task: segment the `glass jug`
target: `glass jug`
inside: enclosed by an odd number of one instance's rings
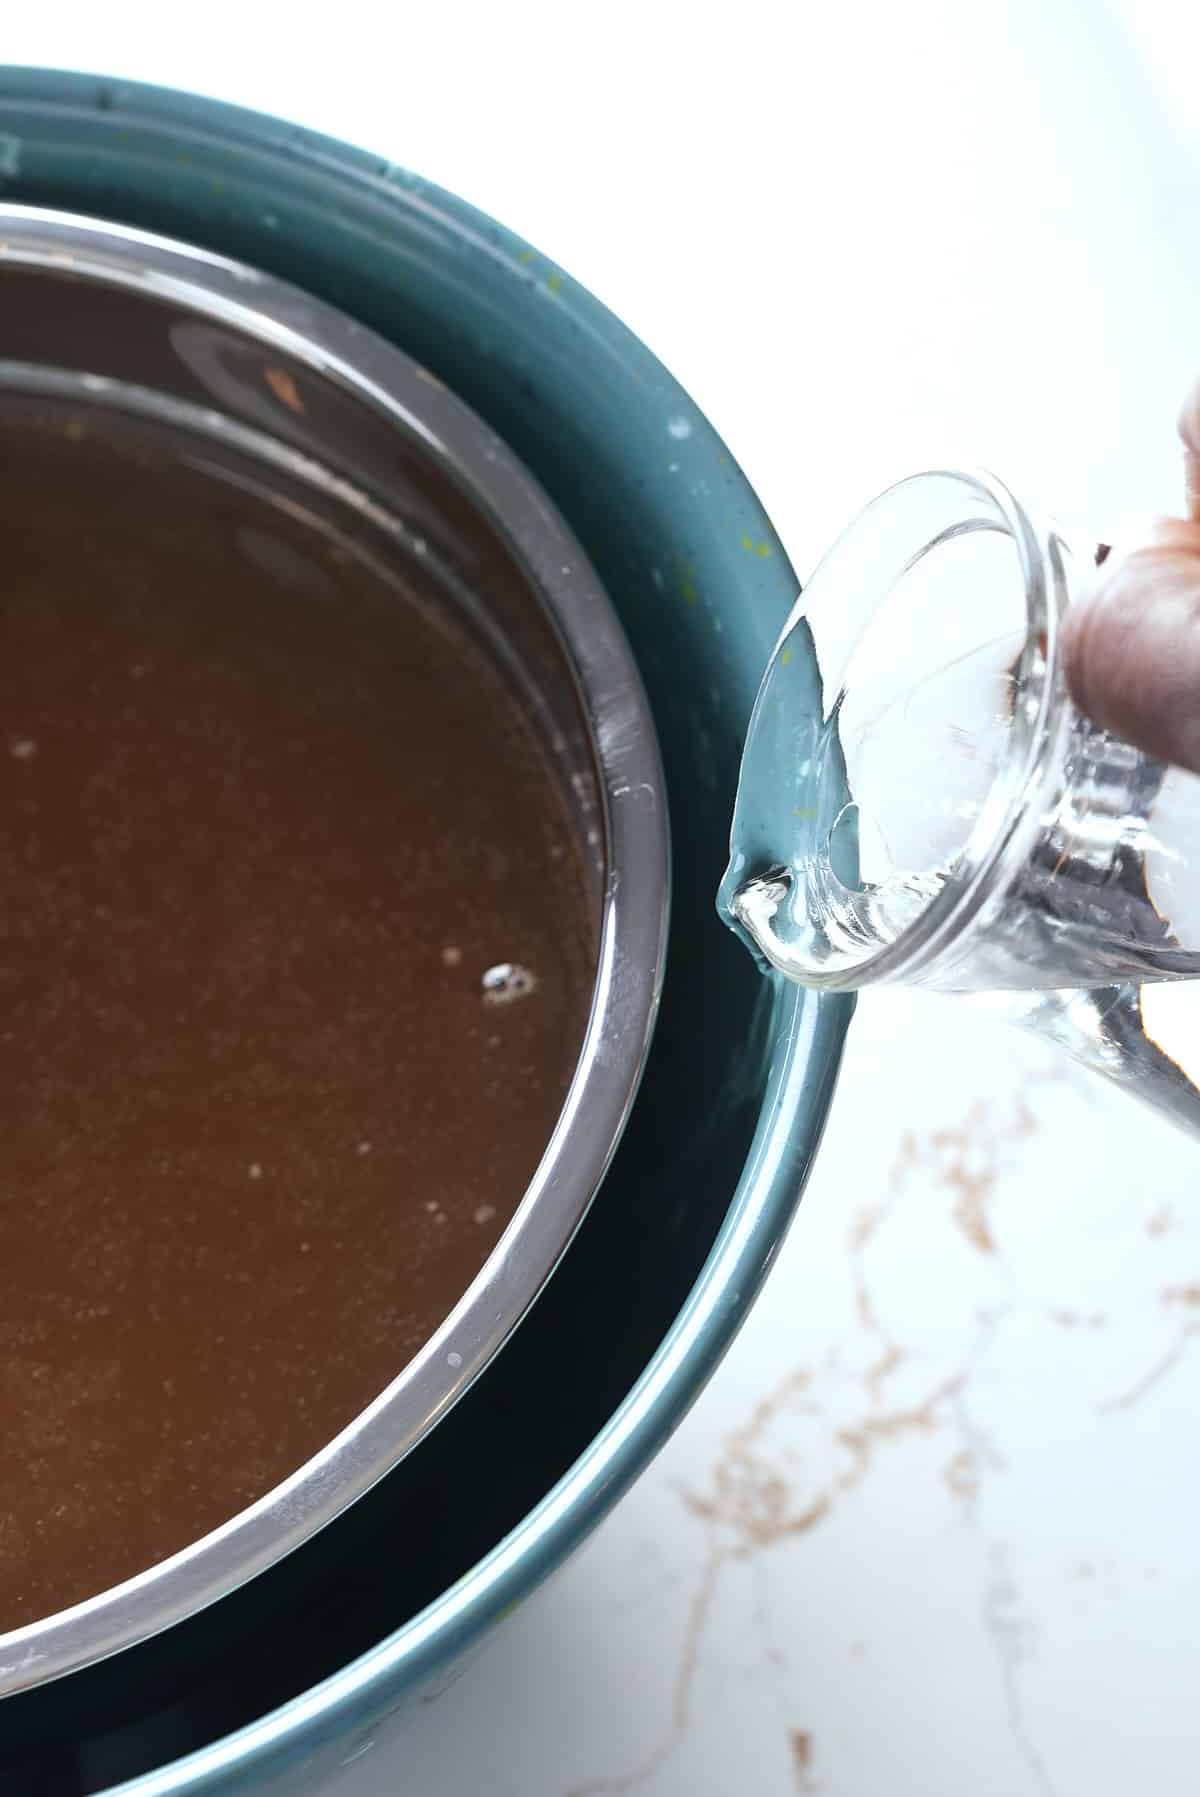
[[[1061,664],[1062,621],[1074,590],[1106,552],[1032,519],[1002,483],[979,472],[931,471],[905,479],[870,503],[827,554],[788,620],[760,688],[745,745],[720,912],[764,965],[805,986],[842,991],[900,982],[969,996],[1052,1039],[1077,1058],[1200,1134],[1200,989],[1188,983],[1200,977],[1200,778],[1157,762],[1082,716],[1068,696]]]

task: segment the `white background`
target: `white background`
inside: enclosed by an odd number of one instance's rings
[[[900,997],[862,1003],[821,1164],[775,1275],[733,1353],[665,1455],[555,1586],[508,1630],[508,1657],[485,1659],[390,1764],[367,1752],[343,1774],[339,1797],[584,1797],[584,1793],[862,1797],[1190,1797],[1197,1789],[1200,1454],[1200,1152],[1022,1037],[949,1002]],[[189,8],[57,5],[4,17],[2,56],[179,84],[298,118],[411,165],[497,214],[595,290],[662,355],[729,440],[802,571],[861,501],[888,477],[948,452],[990,464],[1025,498],[1101,535],[1177,500],[1173,414],[1200,355],[1199,32],[1173,20],[1171,0],[766,4],[339,4],[311,24],[298,6],[209,3]]]

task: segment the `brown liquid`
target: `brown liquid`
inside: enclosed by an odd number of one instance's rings
[[[589,903],[573,825],[534,730],[492,666],[456,625],[353,557],[308,521],[196,469],[156,467],[62,422],[37,432],[0,423],[0,1632],[84,1598],[172,1553],[262,1494],[332,1437],[406,1364],[475,1274],[515,1207],[550,1135],[582,1037],[595,960]],[[535,988],[506,1005],[483,1002],[483,972],[506,961],[533,971]]]

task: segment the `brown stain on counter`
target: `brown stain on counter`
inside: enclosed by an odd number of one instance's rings
[[[845,1467],[798,1498],[778,1463],[762,1452],[761,1443],[770,1425],[788,1408],[821,1418],[827,1415],[813,1371],[804,1367],[793,1372],[754,1407],[745,1426],[728,1434],[708,1494],[683,1493],[684,1501],[693,1514],[732,1533],[735,1558],[770,1547],[786,1537],[805,1533],[829,1517],[838,1499],[866,1479],[878,1449],[903,1437],[931,1435],[942,1425],[944,1410],[963,1393],[971,1372],[966,1365],[935,1383],[916,1403],[887,1406],[884,1396],[889,1379],[914,1358],[884,1324],[867,1274],[866,1256],[880,1229],[893,1218],[909,1178],[921,1173],[940,1185],[951,1198],[949,1219],[981,1253],[998,1252],[987,1213],[1000,1175],[1002,1150],[1032,1137],[1037,1124],[1024,1090],[1015,1095],[1011,1116],[997,1119],[987,1102],[974,1103],[961,1124],[932,1131],[923,1139],[906,1130],[899,1144],[884,1197],[859,1209],[846,1233],[855,1311],[862,1330],[878,1342],[879,1352],[859,1377],[866,1403],[860,1416],[830,1427],[832,1440],[845,1456]],[[943,1476],[954,1497],[973,1501],[978,1485],[977,1455],[966,1448],[952,1459]],[[1087,1318],[1097,1327],[1103,1319]]]
[[[961,1449],[954,1455],[945,1470],[943,1476],[946,1486],[957,1499],[972,1504],[978,1495],[979,1485],[978,1456],[971,1449]]]
[[[788,1745],[792,1769],[796,1784],[796,1790],[800,1793],[808,1793],[813,1789],[809,1775],[813,1762],[813,1739],[810,1731],[793,1728],[788,1731]]]
[[[957,1195],[952,1215],[967,1241],[981,1253],[996,1254],[996,1243],[989,1218],[989,1208],[994,1194],[998,1168],[998,1148],[1031,1137],[1037,1124],[1025,1096],[1019,1094],[1012,1124],[999,1131],[989,1124],[989,1108],[984,1102],[973,1106],[963,1126],[934,1132],[929,1141],[934,1154],[945,1161],[938,1174],[940,1181]]]
[[[1200,1318],[1189,1315],[1181,1322],[1173,1339],[1159,1357],[1128,1389],[1101,1402],[1097,1407],[1100,1414],[1124,1411],[1135,1407],[1175,1370],[1186,1354],[1193,1340],[1200,1336]],[[1200,1308],[1200,1283],[1165,1287],[1161,1294],[1163,1307],[1191,1311]]]
[[[683,1501],[696,1517],[732,1530],[736,1543],[730,1551],[739,1556],[771,1546],[786,1537],[807,1532],[828,1514],[834,1495],[823,1490],[799,1506],[793,1504],[787,1480],[757,1452],[762,1435],[786,1405],[808,1391],[813,1377],[806,1368],[789,1375],[779,1387],[756,1405],[746,1425],[727,1436],[721,1458],[713,1469],[713,1488],[711,1494],[683,1493]],[[815,1414],[818,1407],[808,1403],[807,1408]]]
[[[888,1385],[903,1367],[912,1373],[919,1356],[892,1336],[868,1277],[867,1256],[881,1229],[897,1215],[910,1176],[920,1173],[946,1193],[945,1221],[981,1253],[998,1254],[988,1212],[1002,1173],[1003,1151],[1032,1137],[1038,1124],[1023,1087],[1006,1113],[985,1102],[973,1105],[961,1123],[920,1137],[910,1130],[901,1137],[883,1195],[854,1214],[846,1236],[855,1317],[878,1351],[862,1372],[847,1379],[865,1401],[849,1421],[836,1424],[822,1395],[822,1374],[838,1368],[797,1367],[754,1404],[742,1426],[726,1434],[706,1491],[681,1490],[685,1510],[710,1528],[708,1551],[683,1626],[669,1718],[657,1743],[628,1771],[575,1786],[566,1797],[616,1797],[645,1785],[670,1760],[686,1734],[703,1640],[722,1575],[789,1540],[818,1531],[835,1513],[840,1502],[867,1481],[881,1451],[903,1440],[931,1438],[953,1424],[976,1368],[974,1352],[911,1404],[885,1403]],[[819,1478],[794,1467],[768,1440],[770,1428],[790,1412],[821,1423],[843,1463]],[[990,1461],[990,1445],[982,1434],[957,1431],[959,1443],[939,1474],[945,1489],[964,1515],[970,1515],[978,1499],[983,1469]],[[813,1782],[813,1735],[807,1728],[787,1731],[787,1747],[797,1791],[810,1794],[823,1786]],[[986,1340],[997,1318],[980,1312],[981,1339]],[[851,1661],[863,1660],[867,1644],[856,1640],[850,1647]],[[1081,1320],[1097,1328],[1104,1319],[1090,1316]]]

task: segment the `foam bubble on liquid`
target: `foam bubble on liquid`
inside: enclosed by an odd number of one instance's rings
[[[527,996],[537,988],[537,977],[531,970],[517,963],[503,962],[490,967],[482,976],[482,999],[485,1004],[496,1006],[505,1005]]]

